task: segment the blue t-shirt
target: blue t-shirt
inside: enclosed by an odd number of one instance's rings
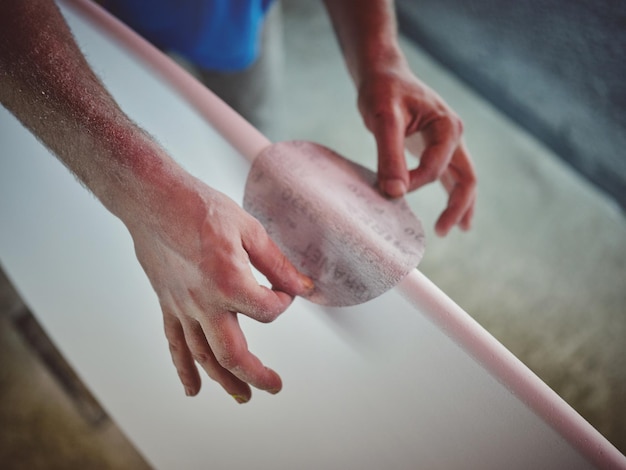
[[[236,71],[244,69],[253,63],[258,55],[260,31],[265,13],[273,0],[104,0],[104,7],[148,40],[161,49],[178,53],[198,66],[206,69],[224,71]]]

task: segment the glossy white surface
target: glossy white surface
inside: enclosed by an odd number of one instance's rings
[[[335,468],[339,469],[416,468],[591,468],[583,456],[540,418],[426,316],[394,290],[361,306],[341,309],[322,308],[299,299],[273,324],[263,325],[241,318],[251,349],[283,376],[284,389],[277,397],[258,392],[250,403],[241,407],[207,378],[198,398],[187,399],[172,367],[161,325],[158,303],[134,256],[131,241],[122,224],[101,207],[47,151],[4,110],[0,108],[0,211],[6,224],[0,231],[0,260],[25,299],[60,348],[106,408],[150,462],[157,468]],[[176,95],[124,53],[70,14],[71,23],[91,63],[126,111],[159,140],[186,169],[241,203],[248,163]]]

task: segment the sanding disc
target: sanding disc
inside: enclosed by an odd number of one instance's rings
[[[289,141],[271,145],[256,158],[247,179],[243,207],[262,223],[269,235],[298,269],[313,279],[316,287],[309,300],[319,304],[333,306],[346,306],[359,304],[378,296],[393,287],[417,266],[424,253],[424,234],[421,222],[412,212],[403,198],[389,199],[382,196],[376,187],[376,175],[368,169],[348,160],[326,147],[306,141]]]

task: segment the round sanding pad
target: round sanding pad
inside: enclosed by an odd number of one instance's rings
[[[262,223],[269,235],[298,269],[313,279],[316,287],[309,300],[319,304],[333,306],[347,306],[362,303],[380,295],[394,286],[416,267],[424,254],[424,233],[421,223],[411,211],[404,199],[385,199],[376,188],[376,175],[371,171],[344,158],[326,147],[306,141],[290,141],[271,145],[256,158],[247,179],[244,198],[244,208]]]

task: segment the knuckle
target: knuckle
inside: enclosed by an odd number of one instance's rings
[[[455,121],[455,123],[457,130],[459,136],[463,134],[464,130],[464,123],[462,119],[460,117],[456,116]]]
[[[260,221],[251,215],[246,214],[245,224],[242,231],[243,238],[245,246],[245,240],[250,241],[256,244],[262,243],[266,240],[267,236],[266,230]]]
[[[365,83],[360,87],[358,95],[358,104],[371,116],[388,113],[388,112],[393,110],[398,100],[398,88],[388,83],[386,86],[380,86],[372,87],[371,84]]]
[[[445,170],[444,168],[440,168],[430,165],[424,167],[423,177],[426,182],[431,183],[437,181],[442,175]]]
[[[447,112],[446,118],[449,124],[450,129],[456,138],[460,138],[464,130],[464,126],[463,122],[459,116],[453,112]]]
[[[464,128],[463,120],[453,111],[443,104],[435,111],[433,118],[433,124],[439,127],[440,131],[455,139],[459,139],[463,132]]]
[[[264,239],[268,236],[265,228],[259,220],[252,216],[250,217],[249,228],[252,236],[256,239]]]
[[[179,337],[180,337],[179,331],[180,327],[177,321],[175,322],[171,320],[166,318],[163,325],[163,330],[166,338],[169,344],[176,343],[180,341]]]
[[[281,306],[269,289],[265,288],[261,288],[262,290],[256,292],[247,299],[246,303],[249,309],[244,313],[257,321],[261,323],[269,323],[273,321],[281,314],[283,310]]]
[[[276,309],[264,308],[259,314],[256,319],[261,323],[266,323],[264,324],[270,323],[277,319],[281,312]]]
[[[200,364],[205,364],[209,363],[211,359],[211,355],[206,352],[200,351],[192,351],[192,358],[197,362]]]
[[[187,349],[187,345],[183,340],[176,338],[168,338],[169,349],[172,356],[174,356],[184,351]]]
[[[375,107],[371,110],[371,114],[374,126],[376,127],[384,125],[388,125],[397,121],[399,116],[399,112],[396,106],[380,105]]]
[[[462,173],[462,175],[458,179],[458,184],[462,186],[465,190],[465,191],[473,193],[476,192],[477,182],[478,184],[478,179],[476,174],[471,167]]]
[[[374,118],[381,120],[387,120],[391,119],[395,117],[395,113],[392,107],[384,105],[376,105],[371,111]]]
[[[216,289],[219,296],[223,301],[228,303],[241,295],[241,284],[239,280],[239,276],[231,270],[225,269],[222,275],[216,277],[215,282]]]
[[[274,257],[272,263],[272,268],[275,273],[290,273],[292,269],[292,265],[291,264],[286,257],[286,256],[281,253],[280,255]]]
[[[223,351],[216,357],[217,361],[224,369],[231,370],[239,368],[243,362],[243,356],[242,351],[232,348],[228,348]]]
[[[471,191],[474,192],[478,182],[476,175],[472,174],[471,174],[467,176],[466,180],[466,184]]]

